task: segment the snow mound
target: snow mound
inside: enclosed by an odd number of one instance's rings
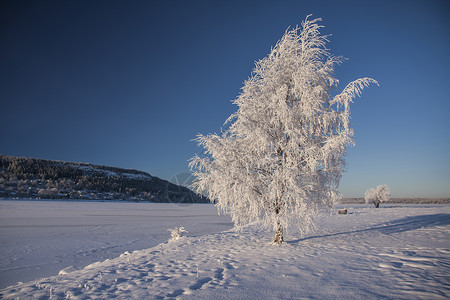
[[[121,258],[131,255],[129,251],[126,251],[120,255],[120,259]]]
[[[78,270],[79,269],[74,266],[71,266],[67,267],[59,271],[58,275],[60,276],[68,274]]]

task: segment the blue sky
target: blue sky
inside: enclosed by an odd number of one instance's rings
[[[381,87],[370,87],[352,106],[352,122],[355,133],[356,147],[348,149],[347,170],[342,179],[340,189],[345,197],[361,197],[367,188],[381,184],[389,184],[393,197],[450,197],[450,93],[450,6],[448,1],[251,1],[1,1],[0,9],[0,154],[101,164],[141,170],[165,179],[170,179],[177,174],[188,171],[187,160],[201,151],[192,140],[199,133],[218,132],[226,118],[237,109],[230,101],[237,97],[244,82],[249,76],[256,60],[263,58],[288,27],[297,25],[309,14],[323,19],[323,34],[332,34],[328,46],[334,55],[342,55],[349,59],[335,71],[343,89],[348,82],[366,75],[379,81]]]

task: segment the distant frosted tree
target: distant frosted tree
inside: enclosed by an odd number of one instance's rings
[[[373,203],[376,208],[378,208],[380,204],[380,203],[388,201],[390,197],[390,188],[386,185],[380,185],[375,188],[371,188],[366,191],[365,194],[365,199],[366,203]]]
[[[341,93],[333,97],[329,95],[339,81],[332,76],[335,65],[341,62],[342,58],[331,56],[325,46],[328,37],[320,35],[318,19],[310,20],[308,16],[299,28],[288,29],[267,57],[257,62],[250,78],[245,82],[242,92],[234,102],[238,107],[238,111],[229,117],[221,134],[198,135],[197,141],[204,149],[204,156],[193,156],[190,165],[197,179],[194,185],[198,192],[206,192],[211,201],[216,201],[220,212],[230,215],[237,228],[257,221],[265,227],[273,227],[276,233],[274,243],[283,243],[283,230],[295,223],[302,234],[313,226],[313,219],[321,209],[330,209],[338,196],[337,187],[343,171],[346,146],[353,143],[353,132],[349,124],[350,104],[355,96],[359,96],[363,88],[376,81],[369,78],[362,78],[348,84]]]

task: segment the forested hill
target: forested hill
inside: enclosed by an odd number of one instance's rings
[[[59,199],[87,199],[110,200],[123,200],[182,203],[201,203],[208,202],[207,198],[198,196],[186,187],[173,184],[167,181],[137,170],[89,164],[38,159],[0,155],[0,198],[26,198]]]

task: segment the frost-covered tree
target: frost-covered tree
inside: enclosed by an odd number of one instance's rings
[[[366,191],[365,194],[365,199],[366,203],[373,203],[376,208],[378,208],[380,204],[380,203],[388,201],[390,197],[390,188],[386,185],[380,185],[375,188],[371,188]]]
[[[343,171],[346,146],[353,143],[353,132],[349,124],[350,104],[355,96],[359,95],[364,87],[377,81],[369,78],[362,78],[348,84],[341,93],[333,97],[330,95],[339,82],[333,75],[334,67],[343,59],[331,55],[326,47],[327,37],[320,34],[319,19],[311,20],[307,17],[300,28],[288,29],[267,57],[257,62],[250,78],[245,82],[242,92],[234,102],[239,108],[225,123],[222,134],[198,135],[197,141],[204,149],[204,155],[193,157],[190,164],[196,178],[194,186],[198,192],[206,192],[211,201],[216,201],[220,212],[230,215],[237,228],[257,221],[265,227],[273,227],[276,233],[274,243],[283,243],[283,230],[295,223],[302,234],[313,226],[313,218],[323,209],[330,209],[338,195],[337,187]]]

